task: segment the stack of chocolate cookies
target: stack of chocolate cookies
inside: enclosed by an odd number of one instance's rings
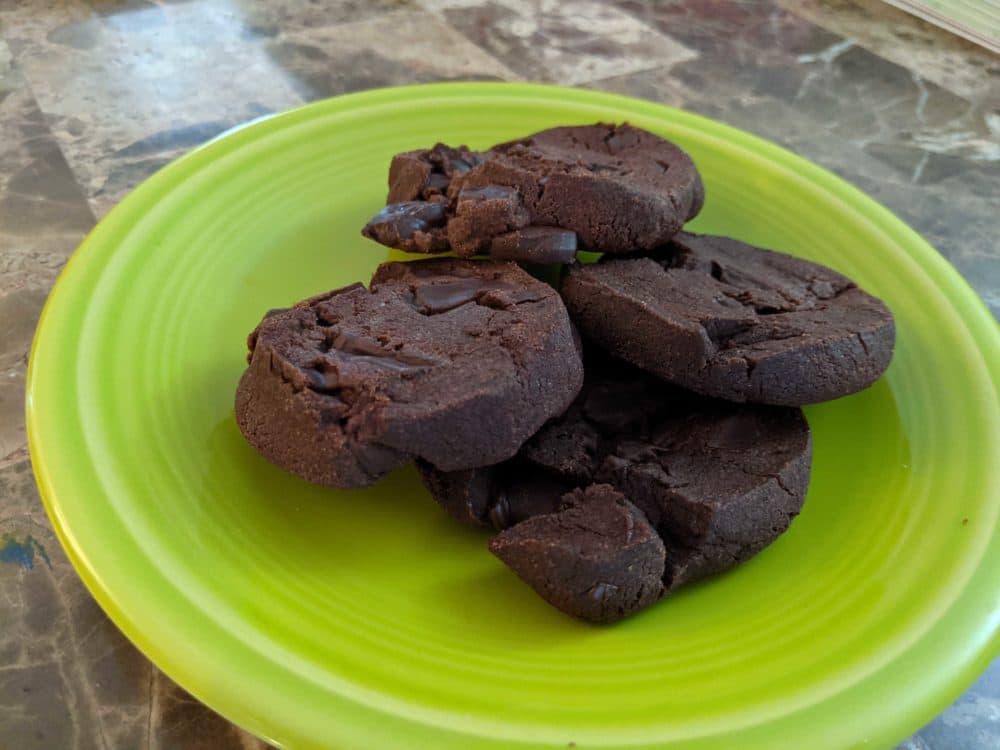
[[[490,549],[548,602],[571,615],[594,622],[612,622],[647,606],[680,586],[726,569],[754,555],[785,531],[802,506],[810,478],[811,438],[800,405],[837,398],[869,387],[889,365],[894,345],[894,318],[883,303],[827,267],[729,239],[681,231],[702,207],[705,192],[693,161],[678,147],[637,127],[600,125],[555,128],[481,152],[444,146],[398,154],[390,166],[388,203],[362,230],[367,237],[403,251],[458,256],[380,265],[367,288],[359,283],[268,313],[249,338],[249,365],[237,390],[236,417],[244,436],[266,459],[308,480],[336,487],[366,487],[405,462],[416,461],[429,492],[452,517],[469,524],[494,527]],[[535,278],[528,270],[559,263],[558,289]],[[577,263],[578,249],[605,253],[597,263]]]

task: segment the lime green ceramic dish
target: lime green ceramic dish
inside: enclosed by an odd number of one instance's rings
[[[511,748],[831,749],[888,747],[943,709],[985,667],[1000,645],[1000,405],[1000,337],[992,317],[954,270],[912,231],[868,197],[809,162],[745,133],[678,110],[611,95],[538,86],[467,83],[380,90],[320,102],[235,131],[174,163],[140,186],[97,227],[70,262],[45,309],[32,356],[27,396],[31,455],[50,517],[82,579],[119,627],[165,672],[224,716],[283,747],[465,750]],[[815,437],[814,477],[804,511],[787,534],[751,562],[610,628],[571,621],[541,601],[485,551],[486,535],[457,526],[436,509],[409,468],[362,492],[311,487],[269,465],[244,443],[233,422],[233,394],[245,361],[244,338],[266,310],[367,277],[387,253],[357,231],[383,199],[390,155],[441,140],[479,147],[553,125],[624,119],[677,141],[692,154],[707,182],[707,205],[694,228],[733,235],[831,265],[887,300],[898,320],[898,350],[886,377],[865,393],[807,409]]]

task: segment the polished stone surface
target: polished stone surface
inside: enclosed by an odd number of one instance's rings
[[[1000,254],[995,245],[1000,188],[1000,58],[875,0],[668,0],[664,2],[517,0],[120,0],[0,0],[0,747],[214,749],[266,747],[194,700],[151,665],[102,614],[70,567],[39,502],[25,445],[23,391],[31,337],[47,293],[61,268],[94,222],[141,180],[177,156],[237,123],[317,98],[378,86],[453,79],[538,80],[614,91],[688,108],[762,135],[837,172],[896,211],[954,264],[996,314],[1000,307]],[[1000,747],[1000,665],[997,661],[969,691],[927,727],[899,746],[900,750],[995,750]]]

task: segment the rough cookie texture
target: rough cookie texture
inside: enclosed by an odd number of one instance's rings
[[[508,519],[528,517],[545,505],[536,500],[519,505],[523,498],[606,481],[640,508],[662,538],[668,550],[663,582],[667,590],[729,568],[757,553],[785,531],[802,506],[808,485],[812,445],[807,424],[800,409],[731,403],[704,398],[668,385],[625,363],[591,354],[588,348],[585,385],[566,413],[550,421],[522,447],[515,459],[495,466],[475,469],[453,482],[428,469],[424,479],[435,498],[454,516],[458,507],[476,508],[462,518],[467,522],[490,522],[482,510],[504,502]],[[511,493],[509,486],[532,487]]]
[[[503,471],[494,471],[489,467],[453,472],[444,472],[426,462],[418,461],[417,465],[425,485],[444,510],[455,519],[467,524],[492,526],[498,532],[533,516],[558,511],[561,496],[574,485],[526,461],[515,458],[503,464]]]
[[[656,601],[663,594],[664,545],[639,509],[608,484],[598,484],[566,494],[558,511],[532,517],[497,535],[490,543],[490,550],[547,601],[567,614],[589,621],[603,623],[618,620]]]
[[[605,256],[599,263],[572,267],[561,290],[571,315],[582,333],[610,352],[669,381],[699,393],[730,400],[785,405],[801,405],[837,398],[866,388],[877,380],[891,361],[895,336],[893,316],[883,302],[859,289],[850,279],[820,265],[727,238],[680,233],[666,246],[644,257],[616,258]]]
[[[372,278],[370,290],[357,284],[309,299],[288,310],[271,312],[249,337],[249,366],[239,383],[235,413],[244,436],[268,460],[310,481],[344,488],[369,485],[397,466],[417,456],[447,472],[508,459],[549,418],[562,412],[578,393],[583,376],[579,345],[558,293],[511,263],[436,259],[406,263],[383,263]]]
[[[654,248],[664,243],[700,211],[705,196],[701,179],[690,157],[674,144],[643,130],[627,125],[597,125],[554,128],[477,153],[443,146],[396,155],[390,167],[388,205],[365,226],[363,233],[377,242],[410,252],[439,252],[450,249],[460,256],[488,253],[494,257],[554,263],[571,263],[579,246],[587,249],[618,253]]]

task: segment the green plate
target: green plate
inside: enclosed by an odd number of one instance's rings
[[[320,102],[238,130],[189,154],[145,182],[103,220],[72,259],[44,310],[31,361],[27,406],[31,454],[49,515],[80,576],[117,625],[165,672],[211,707],[258,735],[288,748],[640,748],[885,748],[943,709],[988,663],[1000,645],[1000,460],[1000,335],[986,308],[946,262],[889,212],[830,173],[745,133],[685,112],[607,94],[529,85],[464,83],[379,90]],[[898,320],[898,349],[887,376],[865,393],[807,409],[815,438],[813,481],[804,511],[788,533],[750,562],[611,628],[582,625],[546,605],[485,551],[486,534],[459,527],[436,509],[409,467],[365,491],[335,491],[307,485],[264,462],[240,437],[233,420],[233,392],[245,362],[245,337],[267,309],[367,277],[387,253],[358,232],[384,199],[387,164],[392,153],[443,141],[480,147],[552,125],[626,120],[677,141],[692,154],[707,182],[707,205],[694,228],[735,236],[829,264],[887,300]]]

